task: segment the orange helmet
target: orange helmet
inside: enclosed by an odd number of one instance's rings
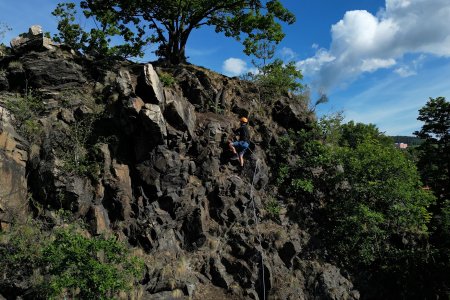
[[[240,120],[240,122],[244,123],[248,123],[248,119],[245,117],[241,117]]]

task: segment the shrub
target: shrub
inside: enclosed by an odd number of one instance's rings
[[[297,94],[303,90],[303,85],[299,82],[303,77],[300,71],[296,69],[295,63],[293,62],[286,64],[281,60],[278,59],[262,67],[261,67],[258,74],[252,76],[254,81],[259,87],[264,100],[268,101],[274,97],[285,95],[289,93]]]
[[[23,70],[23,66],[21,62],[19,61],[12,61],[8,64],[8,68],[12,70]]]
[[[21,225],[13,225],[10,232],[0,234],[0,271],[2,275],[0,281],[2,286],[8,285],[5,281],[13,279],[24,280],[28,278],[31,285],[29,292],[35,298],[57,299],[64,298],[95,299],[111,299],[121,291],[129,291],[132,287],[143,269],[143,262],[131,255],[124,244],[113,238],[95,237],[90,237],[76,225],[57,228],[52,232],[45,232],[40,223],[35,221]]]
[[[270,217],[278,220],[281,209],[281,207],[279,203],[276,199],[271,198],[267,203],[265,207],[269,216]]]
[[[37,140],[42,132],[42,128],[39,124],[38,118],[45,110],[45,106],[42,100],[38,95],[30,91],[24,96],[18,96],[11,98],[7,99],[5,104],[7,109],[14,115],[15,124],[17,129],[20,134],[29,140],[33,142]]]
[[[161,72],[160,74],[159,72],[159,78],[163,85],[163,86],[167,87],[165,86],[169,87],[174,85],[176,81],[174,77],[170,74],[165,72]]]
[[[107,299],[113,297],[117,292],[122,291],[130,290],[134,282],[129,280],[138,276],[142,269],[142,263],[134,257],[128,257],[128,251],[126,247],[113,238],[89,238],[69,228],[63,228],[56,230],[53,241],[43,250],[43,258],[42,262],[47,266],[50,277],[47,293],[51,297],[57,297],[62,295],[66,291],[72,291],[72,295],[84,299]]]

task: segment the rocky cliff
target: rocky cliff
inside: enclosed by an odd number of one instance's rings
[[[31,216],[43,219],[50,224],[59,224],[58,210],[70,211],[70,220],[82,219],[88,224],[91,235],[112,235],[140,249],[146,264],[146,273],[141,282],[143,299],[359,299],[359,294],[336,266],[309,257],[307,244],[311,243],[307,228],[301,228],[288,217],[282,202],[279,217],[274,219],[268,210],[268,204],[277,198],[271,166],[275,163],[268,158],[269,151],[287,129],[299,129],[307,127],[311,117],[304,106],[287,95],[274,100],[270,107],[261,100],[257,87],[251,83],[227,77],[193,65],[172,67],[159,64],[140,64],[122,60],[94,60],[52,43],[35,28],[12,43],[11,52],[0,57],[0,230],[7,231],[11,223]],[[240,116],[249,117],[252,144],[241,173],[226,144]],[[4,281],[0,283],[0,298],[12,299],[23,296],[27,287],[22,281]]]

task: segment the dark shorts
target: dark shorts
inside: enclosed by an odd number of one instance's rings
[[[236,141],[232,143],[233,147],[235,147],[240,156],[242,156],[245,152],[249,146],[249,143],[245,141]]]

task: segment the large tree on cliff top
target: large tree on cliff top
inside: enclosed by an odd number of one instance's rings
[[[203,26],[214,26],[216,32],[222,32],[228,37],[232,37],[242,42],[245,47],[244,52],[249,55],[257,51],[259,41],[265,40],[277,43],[283,39],[284,35],[279,21],[291,24],[295,21],[295,16],[281,4],[279,0],[260,1],[252,0],[86,0],[81,2],[81,6],[84,10],[85,15],[94,17],[102,22],[120,23],[127,27],[143,28],[145,26],[151,30],[153,42],[159,43],[157,55],[165,58],[172,63],[177,64],[186,61],[185,50],[186,44],[192,31]]]

